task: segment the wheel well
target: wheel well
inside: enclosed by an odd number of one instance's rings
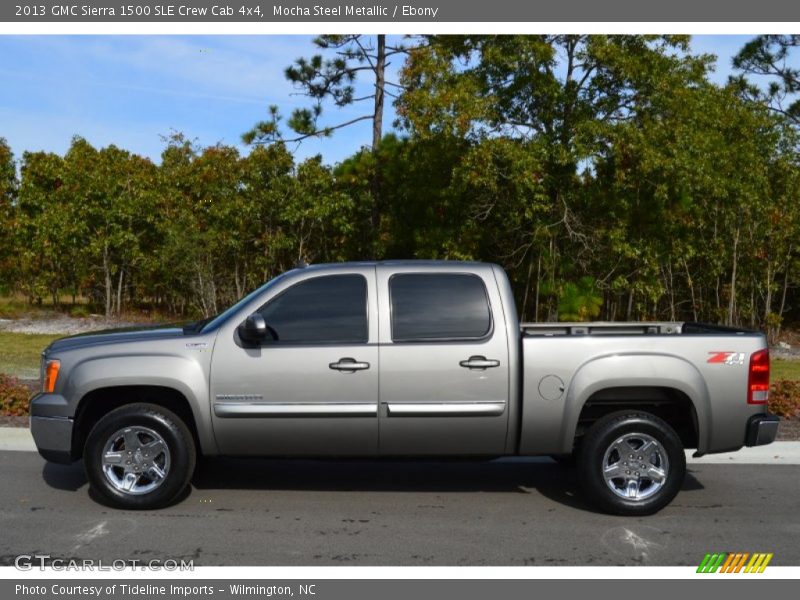
[[[199,441],[195,419],[188,400],[182,393],[172,388],[160,386],[119,386],[96,389],[88,393],[80,400],[75,417],[75,423],[72,442],[72,455],[75,460],[82,456],[87,437],[94,426],[102,417],[111,411],[124,405],[140,402],[145,402],[166,408],[180,417],[191,431],[196,448],[200,449]]]
[[[594,393],[585,403],[579,416],[575,436],[575,447],[579,445],[583,436],[592,424],[607,414],[621,410],[642,410],[655,415],[667,422],[676,432],[685,448],[698,448],[698,427],[696,411],[690,398],[683,392],[674,388],[634,386],[608,388]]]

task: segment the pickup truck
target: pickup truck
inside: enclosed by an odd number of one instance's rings
[[[443,261],[389,261],[306,266],[281,274],[214,318],[187,325],[78,335],[54,341],[42,354],[42,391],[31,400],[31,429],[40,454],[49,461],[68,463],[83,458],[89,484],[108,505],[130,509],[159,507],[175,502],[191,480],[198,456],[490,458],[541,455],[573,459],[587,497],[602,510],[625,515],[651,514],[668,504],[680,490],[686,469],[685,448],[702,455],[773,442],[779,419],[768,413],[769,353],[763,333],[684,322],[519,324],[509,279],[499,265]]]

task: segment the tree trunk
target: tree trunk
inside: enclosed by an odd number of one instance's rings
[[[550,293],[548,299],[548,311],[547,321],[550,322],[558,321],[557,304],[557,294],[555,290],[555,274],[556,268],[555,245],[554,235],[550,234],[550,270]]]
[[[299,238],[297,261],[298,264],[304,260],[303,254],[304,250],[304,245],[305,237],[302,235],[300,235]],[[300,230],[302,231],[304,224],[304,219],[301,219]]]
[[[104,246],[103,255],[103,265],[105,281],[105,316],[107,320],[111,317],[112,307],[112,285],[113,287],[110,262],[109,255],[108,246],[107,242]]]
[[[374,110],[372,122],[372,152],[376,157],[382,138],[382,124],[384,108],[385,90],[386,42],[386,34],[378,34],[377,39],[377,53],[375,67],[375,87]],[[380,167],[376,164],[372,179],[372,194],[371,223],[373,231],[373,240],[378,239],[380,234],[379,230],[382,212],[382,208],[380,184]]]
[[[733,242],[732,268],[730,284],[730,293],[728,311],[727,325],[732,326],[734,322],[734,316],[736,305],[736,281],[738,261],[738,246],[740,230],[737,226]]]
[[[633,302],[634,296],[634,290],[632,286],[629,289],[627,306],[626,313],[626,321],[631,321],[632,319]]]
[[[386,34],[377,35],[377,56],[375,66],[375,90],[374,109],[372,139],[372,151],[376,152],[382,139],[382,123],[384,108],[385,86],[386,46]]]
[[[781,293],[781,307],[778,311],[778,316],[780,317],[780,321],[778,321],[778,328],[775,334],[776,339],[781,333],[781,327],[783,324],[783,311],[786,310],[786,291],[789,287],[789,263],[787,260],[786,265],[786,271],[783,275],[783,290]]]
[[[124,274],[124,268],[120,268],[119,278],[117,286],[116,307],[116,313],[117,315],[121,314],[121,305],[123,284]]]
[[[520,316],[520,321],[524,323],[526,314],[528,298],[532,274],[533,257],[531,256],[529,262],[526,281],[524,291],[521,307]]]
[[[210,312],[208,306],[205,287],[202,274],[202,269],[198,264],[197,272],[199,296],[201,303],[201,308],[204,317],[210,317]]]
[[[234,275],[236,291],[237,299],[242,298],[244,294],[243,291],[244,284],[241,280],[239,272],[240,270],[239,263],[237,260],[235,263],[235,268]]]
[[[210,279],[211,289],[211,303],[212,311],[210,316],[218,314],[217,304],[218,296],[216,282],[215,277],[214,279],[213,273]]]
[[[683,261],[685,269],[688,287],[689,287],[691,298],[693,319],[696,323],[698,321],[697,306],[694,285],[689,271],[688,264],[685,259]]]
[[[767,323],[768,318],[771,312],[772,300],[772,277],[773,279],[772,265],[771,261],[767,261],[766,278],[766,293],[764,315],[764,322]]]
[[[674,322],[676,319],[675,302],[674,289],[673,272],[672,268],[671,257],[665,269],[665,279],[668,284],[669,292],[670,314],[670,320]]]
[[[541,254],[538,255],[537,262],[537,272],[535,293],[534,306],[534,315],[533,322],[538,322],[539,304],[540,287],[541,275]]]

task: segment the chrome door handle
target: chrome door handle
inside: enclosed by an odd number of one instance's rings
[[[337,362],[329,363],[329,368],[333,370],[337,370],[351,373],[360,370],[365,370],[370,368],[370,363],[357,361],[354,358],[346,357],[341,359]]]
[[[500,361],[492,359],[488,359],[483,356],[471,356],[469,359],[460,361],[459,364],[461,367],[478,370],[483,370],[500,366]]]

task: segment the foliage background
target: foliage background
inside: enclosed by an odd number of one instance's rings
[[[66,153],[26,152],[16,158],[0,139],[0,293],[20,293],[30,304],[89,301],[91,309],[111,317],[130,310],[162,311],[175,316],[209,316],[294,263],[393,258],[475,259],[500,263],[509,273],[525,320],[688,319],[764,328],[774,335],[785,322],[798,320],[798,144],[791,72],[777,73],[784,86],[759,88],[753,77],[796,43],[793,36],[763,36],[740,53],[741,76],[722,86],[709,80],[710,57],[694,53],[683,36],[423,36],[384,50],[402,63],[398,82],[380,81],[370,52],[357,52],[352,40],[328,37],[319,44],[320,57],[286,72],[312,104],[283,119],[277,106],[245,138],[254,145],[247,156],[229,144],[199,147],[181,133],[167,138],[158,164],[115,145],[97,149],[77,135]],[[315,126],[320,113],[360,100],[348,92],[348,73],[375,77],[376,97],[393,102],[399,120],[392,135],[373,127],[372,144],[336,165],[325,165],[320,157],[296,161],[291,136],[329,136],[335,129]],[[377,124],[377,104],[366,101],[365,115]]]

